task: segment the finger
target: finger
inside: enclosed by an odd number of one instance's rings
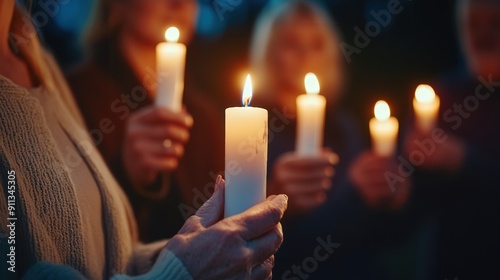
[[[263,262],[257,265],[252,269],[250,277],[253,280],[263,280],[272,279],[272,270],[274,266],[274,255],[273,255]]]
[[[193,119],[186,111],[174,112],[170,109],[152,106],[150,106],[143,109],[136,111],[133,115],[133,119],[137,121],[154,123],[158,122],[162,123],[163,122],[172,122],[182,126],[192,127],[193,123]]]
[[[276,174],[277,179],[281,182],[286,183],[305,183],[313,181],[319,181],[332,178],[335,172],[334,167],[329,166],[325,168],[320,168],[313,170],[309,170],[309,172],[301,171],[285,170]]]
[[[140,123],[131,125],[128,132],[129,137],[144,138],[148,138],[158,140],[171,139],[171,140],[183,143],[187,142],[189,139],[189,131],[187,127],[180,126],[172,123],[164,123],[150,124]]]
[[[271,200],[267,200],[254,206],[243,213],[233,216],[227,219],[227,223],[233,223],[240,224],[241,228],[240,236],[245,240],[250,240],[258,237],[268,232],[278,224],[287,208],[288,198],[286,195],[278,195]]]
[[[170,157],[179,158],[184,154],[184,149],[183,145],[176,142],[171,142],[169,147],[165,147],[163,142],[155,140],[149,140],[143,139],[145,140],[137,141],[134,145],[135,153],[139,153],[144,155],[148,155],[159,159],[166,158]]]
[[[195,215],[199,216],[201,225],[205,227],[208,227],[216,223],[222,216],[224,208],[224,200],[225,186],[225,182],[220,175],[216,178],[214,194],[199,208]]]
[[[251,253],[250,256],[250,262],[253,264],[257,264],[262,263],[266,260],[271,256],[277,252],[283,241],[283,235],[281,223],[278,223],[274,228],[266,234],[260,237],[247,242],[247,243]]]
[[[144,165],[145,165],[150,168],[157,170],[164,171],[168,171],[175,170],[178,166],[179,162],[178,158],[174,157],[158,157],[147,155],[144,159]]]
[[[336,160],[333,158],[321,156],[315,157],[302,157],[292,154],[288,154],[290,155],[285,155],[283,159],[282,158],[282,163],[285,168],[289,168],[295,170],[312,170],[325,167],[332,166]]]
[[[324,193],[331,189],[332,184],[330,179],[325,179],[323,180],[319,180],[302,183],[292,183],[284,185],[283,189],[285,193],[295,197],[295,196],[308,195],[318,193]]]

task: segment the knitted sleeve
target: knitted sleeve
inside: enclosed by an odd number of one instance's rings
[[[181,260],[176,257],[175,254],[167,250],[163,250],[159,255],[154,265],[148,273],[143,275],[137,276],[120,275],[116,275],[111,279],[116,280],[126,280],[130,279],[141,280],[155,279],[176,280],[192,280],[191,275],[183,264]]]
[[[48,262],[42,262],[37,263],[30,268],[26,273],[22,279],[27,280],[33,279],[42,280],[64,280],[68,279],[81,280],[86,279],[83,275],[72,267],[67,265],[59,265]]]
[[[192,278],[180,260],[171,251],[166,251],[158,258],[162,260],[150,270],[148,274],[138,276],[116,275],[111,279],[116,280],[126,280],[130,279],[141,280],[157,279],[174,280],[192,280]],[[65,265],[59,265],[48,262],[38,262],[29,269],[22,279],[28,280],[32,279],[43,280],[62,280],[69,279],[82,280],[86,278],[83,275],[72,267]],[[5,280],[9,278],[1,278]]]
[[[171,251],[165,251],[158,259],[160,260],[148,273],[140,276],[116,275],[111,279],[116,280],[147,280],[152,279],[179,280],[192,280],[191,276],[180,260]],[[82,280],[86,278],[79,272],[70,266],[66,265],[59,265],[48,262],[38,262],[27,271],[23,278],[27,280],[33,279],[42,280],[62,280],[69,279]],[[5,280],[10,278],[1,278]]]

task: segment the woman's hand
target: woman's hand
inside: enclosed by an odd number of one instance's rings
[[[194,216],[189,218],[177,235],[170,239],[165,249],[174,253],[183,263],[194,279],[270,279],[274,262],[274,254],[280,246],[283,240],[283,235],[280,221],[287,207],[288,198],[284,195],[272,196],[265,201],[240,214],[220,220],[223,216],[224,202],[224,181],[220,176],[217,180],[214,194],[197,212]]]
[[[282,155],[276,162],[273,168],[273,172],[270,187],[270,192],[275,194],[280,193],[284,193],[288,195],[290,199],[290,209],[294,212],[306,212],[323,203],[326,199],[328,190],[332,187],[331,180],[334,174],[334,170],[333,165],[338,162],[338,156],[334,153],[325,149],[319,156],[313,157],[304,157],[292,152]]]
[[[358,191],[368,206],[395,209],[402,207],[408,199],[411,185],[410,178],[404,177],[402,182],[398,181],[391,181],[390,173],[398,175],[398,168],[396,160],[391,157],[381,157],[368,150],[357,157],[351,165],[349,171],[349,178],[351,182]]]
[[[172,171],[176,169],[179,161],[184,153],[184,146],[189,138],[189,130],[193,124],[193,118],[185,111],[175,113],[167,109],[150,106],[133,113],[130,117],[127,124],[125,134],[125,139],[123,149],[123,164],[134,187],[138,188],[146,186],[154,182],[160,171]]]

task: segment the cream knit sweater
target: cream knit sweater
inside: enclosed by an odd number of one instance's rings
[[[5,77],[0,77],[0,279],[15,279],[22,276],[50,279],[67,279],[69,271],[82,277],[91,278],[102,274],[91,270],[89,264],[93,257],[87,254],[85,249],[89,241],[83,230],[84,224],[81,219],[81,206],[75,194],[75,183],[71,180],[69,168],[62,159],[62,149],[58,146],[45,121],[44,111],[39,101],[31,95],[29,90],[18,86]],[[137,240],[136,227],[127,199],[114,179],[94,146],[88,144],[92,142],[86,131],[75,103],[63,78],[51,56],[46,55],[45,60],[51,70],[57,89],[52,92],[47,91],[43,94],[54,94],[54,103],[50,105],[61,111],[60,123],[68,137],[78,150],[91,172],[100,192],[102,203],[102,215],[105,238],[106,270],[105,279],[117,274],[137,275],[150,271],[154,260],[167,241],[146,245],[139,244]],[[190,279],[189,273],[172,252],[162,254],[164,265],[154,267],[167,279]],[[15,171],[15,195],[14,213],[8,212],[9,187],[14,183],[9,183],[8,171]],[[8,271],[9,251],[15,246],[15,272]],[[16,244],[9,244],[9,237],[14,231]],[[7,220],[13,213],[18,220]],[[15,225],[15,230],[7,226],[12,221]]]

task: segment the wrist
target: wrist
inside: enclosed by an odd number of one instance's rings
[[[164,279],[187,280],[192,280],[193,278],[181,260],[176,256],[174,252],[164,249],[159,254],[154,266],[152,268],[145,276],[146,279]]]

